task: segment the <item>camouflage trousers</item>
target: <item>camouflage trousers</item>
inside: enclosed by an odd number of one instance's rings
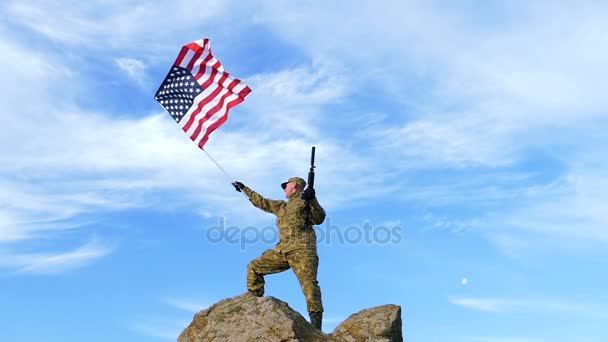
[[[307,307],[308,312],[323,312],[321,293],[317,278],[317,272],[319,259],[316,251],[304,250],[295,250],[284,254],[275,249],[271,249],[266,251],[259,257],[248,264],[247,277],[247,289],[260,297],[264,292],[264,275],[272,274],[282,272],[291,268],[296,276],[306,299]]]

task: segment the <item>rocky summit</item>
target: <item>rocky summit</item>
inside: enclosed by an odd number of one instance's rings
[[[305,318],[282,301],[271,296],[261,297],[256,297],[247,293],[239,296],[223,300],[196,314],[192,322],[181,334],[178,338],[178,342],[231,341],[238,342],[242,341],[293,342],[300,341],[304,342],[325,341],[340,342],[403,341],[402,334],[401,307],[394,305],[386,305],[363,310],[351,316],[343,322],[330,334],[326,334],[313,327]]]

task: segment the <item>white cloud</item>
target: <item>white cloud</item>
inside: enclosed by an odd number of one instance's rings
[[[508,123],[497,122],[494,118],[484,117],[478,113],[460,114],[452,115],[432,116],[410,122],[401,127],[393,127],[381,128],[371,134],[378,140],[377,150],[389,151],[400,158],[400,163],[412,167],[422,168],[427,167],[453,167],[460,168],[472,166],[486,166],[497,167],[507,165],[514,161],[514,146],[510,145],[508,137],[510,130]]]
[[[567,192],[560,196],[541,201],[529,207],[518,210],[508,224],[511,226],[518,227],[535,232],[558,234],[571,239],[581,239],[608,242],[608,216],[605,205],[608,200],[608,183],[604,177],[587,177],[583,175],[577,175],[567,178],[563,190]]]
[[[89,223],[83,219],[73,219],[80,215],[98,210],[112,210],[131,207],[136,205],[133,201],[123,198],[120,194],[105,190],[105,195],[101,190],[91,187],[77,186],[66,180],[56,183],[51,186],[32,185],[26,182],[4,178],[0,183],[0,244],[15,242],[38,238],[66,230],[77,229]],[[54,186],[62,188],[59,192]]]
[[[250,125],[250,129],[259,129],[263,132],[269,128],[275,129],[284,136],[291,133],[298,137],[317,140],[322,138],[319,125],[323,106],[329,104],[333,104],[340,101],[350,93],[347,87],[347,80],[344,74],[327,65],[317,64],[310,67],[298,67],[271,73],[257,74],[246,80],[254,91],[248,98],[247,106],[253,109],[256,113],[256,120]]]
[[[113,248],[96,240],[92,240],[87,243],[73,250],[69,251],[53,253],[20,253],[12,251],[7,252],[0,250],[0,267],[15,269],[22,273],[43,274],[54,274],[69,271],[81,267],[109,254],[112,252]]]
[[[607,8],[600,3],[593,4],[593,9],[543,3],[521,4],[500,8],[500,21],[487,22],[471,14],[466,7],[451,6],[448,12],[442,5],[418,1],[386,2],[337,4],[316,3],[303,5],[266,3],[256,20],[269,26],[286,39],[309,53],[313,58],[340,61],[356,72],[357,86],[367,85],[373,90],[382,89],[383,95],[403,103],[402,110],[390,113],[391,125],[379,130],[377,136],[387,136],[377,149],[392,148],[398,161],[411,157],[424,166],[502,166],[516,161],[524,148],[535,142],[535,136],[553,128],[603,116],[607,102],[600,89],[606,77],[608,50],[601,34],[607,27],[603,18]],[[406,121],[398,126],[393,123],[400,119]]]
[[[451,298],[450,303],[479,311],[492,312],[494,313],[502,311],[512,303],[504,300],[489,299],[471,298]]]
[[[6,65],[14,66],[18,60],[19,66],[18,70],[11,68],[3,68],[0,72],[2,75],[15,77],[16,76],[21,80],[31,82],[42,79],[43,81],[55,75],[65,73],[67,69],[55,64],[53,61],[43,57],[40,51],[31,49],[10,36],[3,27],[0,26],[0,48],[3,52],[0,56],[0,61]],[[33,83],[32,86],[38,85]],[[7,100],[5,97],[3,100]]]
[[[220,15],[226,6],[226,1],[207,1],[203,4],[190,0],[179,0],[168,3],[159,2],[143,3],[135,1],[100,1],[51,3],[39,0],[28,2],[10,1],[3,6],[14,23],[25,26],[53,40],[70,45],[79,45],[94,49],[117,48],[136,50],[159,48],[163,37],[195,27],[215,16]]]
[[[145,73],[146,66],[144,62],[140,60],[132,58],[116,58],[115,62],[119,68],[126,72],[127,75],[134,80],[140,85],[144,83],[145,77],[144,71]]]
[[[539,298],[510,299],[502,298],[455,297],[454,297],[448,299],[451,304],[478,311],[493,313],[521,312],[524,311],[533,312],[566,313],[579,315],[596,316],[602,317],[605,316],[604,310],[600,305]]]
[[[608,214],[604,205],[608,200],[608,183],[602,173],[605,168],[603,159],[593,157],[591,163],[586,162],[587,157],[578,156],[567,161],[567,171],[559,180],[544,187],[530,188],[519,197],[520,205],[508,210],[489,214],[481,220],[480,226],[493,228],[485,230],[486,235],[500,250],[510,257],[519,258],[540,253],[555,253],[556,249],[578,253],[595,249],[602,250],[608,242]]]
[[[162,299],[163,303],[180,310],[186,311],[192,313],[197,313],[202,310],[210,306],[209,304],[201,304],[191,300],[178,298],[171,298],[167,297]]]

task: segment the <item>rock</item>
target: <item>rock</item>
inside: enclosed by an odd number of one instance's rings
[[[367,341],[384,342],[403,342],[402,331],[401,310],[400,306],[394,305],[386,305],[364,310],[352,315],[338,326],[331,335],[339,341],[352,342],[363,342]]]
[[[186,328],[178,338],[178,342],[229,341],[279,341],[283,342],[310,341],[333,341],[330,337],[315,328],[303,317],[297,312],[292,309],[284,302],[273,297],[255,297],[249,294],[243,295],[223,300],[204,310],[195,315],[193,322]]]
[[[303,317],[284,302],[273,297],[256,297],[247,293],[239,296],[223,300],[196,314],[192,322],[178,337],[178,342],[228,341],[243,342],[255,341],[278,342],[306,342],[310,341],[319,342],[402,341],[400,307],[395,305],[387,305],[365,310],[351,316],[337,327],[331,335],[325,334],[314,327]]]

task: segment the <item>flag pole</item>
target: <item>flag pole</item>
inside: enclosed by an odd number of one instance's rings
[[[220,164],[204,149],[202,149],[209,158],[219,169],[226,177],[230,182],[231,183],[234,181],[228,174]]]
[[[231,184],[233,183],[234,179],[231,177],[229,175],[221,165],[207,152],[207,150],[201,148],[201,150],[203,150],[208,157],[218,168],[225,176]],[[248,197],[245,193],[241,191],[245,197]]]

